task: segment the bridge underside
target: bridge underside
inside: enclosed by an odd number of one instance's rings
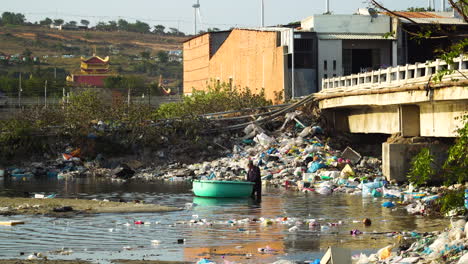
[[[387,93],[373,93],[326,98],[320,101],[320,108],[332,123],[336,130],[354,133],[376,133],[391,134],[400,133],[405,137],[457,137],[456,130],[463,124],[459,117],[468,112],[468,87],[456,86],[458,87],[448,87],[431,90],[412,90]]]
[[[349,91],[341,91],[337,93],[326,93],[319,96],[319,105],[329,122],[335,130],[354,133],[365,133],[394,134],[399,133],[404,137],[439,137],[448,138],[457,136],[456,130],[463,125],[460,117],[468,113],[468,86],[447,86],[427,90],[422,87],[417,88],[401,87],[397,89],[388,89]],[[442,164],[446,156],[447,147],[443,144],[419,143],[382,143],[382,162],[383,172],[387,179],[401,182],[406,180],[406,175],[410,167],[410,161],[422,148],[428,147],[435,156],[437,164]]]

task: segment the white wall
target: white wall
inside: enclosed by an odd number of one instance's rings
[[[350,33],[384,34],[391,31],[391,20],[389,16],[379,16],[376,18],[371,18],[370,16],[360,15],[314,15],[314,16],[304,19],[301,23],[302,28],[306,30],[311,30],[320,33]]]
[[[342,40],[318,40],[318,67],[319,91],[321,88],[321,81],[326,73],[328,77],[333,77],[334,73],[337,76],[342,76],[343,72],[342,65]],[[336,60],[336,70],[333,69],[333,61]],[[324,69],[324,63],[325,59],[327,62],[327,70]]]

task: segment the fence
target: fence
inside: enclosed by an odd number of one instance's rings
[[[67,101],[67,97],[59,96],[49,96],[46,98],[43,96],[25,96],[19,97],[16,93],[15,95],[9,94],[5,94],[0,97],[0,119],[8,118],[23,109],[37,107],[58,107],[64,105]],[[153,107],[157,107],[162,104],[166,103],[177,102],[182,100],[182,95],[171,95],[169,96],[145,96],[147,97],[139,96],[131,96],[129,101],[133,104],[144,104],[149,105]],[[125,102],[128,102],[128,97],[125,97]],[[107,100],[111,100],[109,97]]]
[[[462,71],[466,71],[468,68],[468,57],[464,56],[454,59],[454,64],[450,65],[445,61],[438,59],[435,61],[423,63],[418,63],[411,65],[392,67],[369,72],[337,77],[322,79],[322,91],[333,88],[347,89],[354,88],[373,88],[383,86],[398,86],[406,84],[414,84],[426,81],[434,74],[439,71],[445,69]]]

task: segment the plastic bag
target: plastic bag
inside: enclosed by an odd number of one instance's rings
[[[298,135],[298,136],[303,138],[307,136],[313,131],[312,127],[307,127],[303,129]]]
[[[386,247],[385,247],[381,249],[377,252],[378,258],[379,256],[379,260],[384,260],[390,257],[391,255],[393,246],[388,246]]]
[[[262,134],[257,135],[254,139],[255,142],[263,146],[264,147],[268,147],[275,141],[274,138],[270,137],[264,133],[260,133]]]
[[[311,166],[308,168],[307,172],[310,173],[314,173],[318,171],[318,170],[322,168],[326,168],[327,167],[324,163],[318,162],[312,162]]]

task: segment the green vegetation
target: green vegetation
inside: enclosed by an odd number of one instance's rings
[[[155,25],[153,30],[149,24],[138,20],[134,23],[129,22],[123,19],[119,19],[118,21],[98,22],[93,29],[100,31],[118,31],[142,33],[151,33],[159,35],[186,36],[184,33],[175,28],[169,28],[169,31],[165,31],[166,27],[162,25]],[[79,25],[77,21],[69,21],[67,22],[63,19],[59,18],[52,20],[51,18],[47,17],[35,24],[26,22],[25,14],[9,12],[4,12],[0,18],[0,25],[31,25],[48,26],[52,25],[57,26],[63,26],[71,28],[75,28]],[[83,26],[88,27],[91,23],[87,20],[83,19],[79,22]],[[212,28],[211,31],[219,31],[219,28]]]
[[[118,142],[118,152],[129,151],[137,146],[143,146],[147,148],[160,148],[162,144],[181,144],[190,147],[199,147],[208,145],[209,139],[202,137],[200,131],[211,126],[210,122],[197,116],[207,113],[265,106],[272,103],[264,99],[263,94],[259,95],[252,94],[249,89],[229,89],[227,84],[212,86],[208,92],[194,92],[193,97],[185,97],[182,103],[170,103],[162,105],[156,109],[145,104],[128,104],[124,94],[120,97],[103,93],[103,89],[89,89],[75,90],[68,99],[68,103],[58,106],[40,107],[27,109],[11,119],[0,121],[0,160],[14,159],[19,152],[30,156],[30,153],[45,153],[51,149],[50,143],[39,140],[39,135],[53,135],[59,143],[61,138],[66,138],[66,141],[78,146],[84,145],[83,149],[84,155],[90,154],[86,152],[86,137],[92,134],[101,138],[100,142],[108,140]],[[137,85],[129,78],[115,79],[116,83],[121,82],[129,86]],[[95,126],[99,120],[104,122],[109,129],[103,130],[97,130]],[[171,120],[161,120],[161,119],[174,118]],[[112,149],[114,155],[116,150]]]
[[[455,144],[448,149],[448,158],[444,164],[442,168],[446,171],[444,177],[446,180],[446,184],[459,183],[464,183],[468,181],[468,115],[461,117],[464,126],[457,130],[459,136],[456,140]]]
[[[8,12],[4,12],[1,17],[0,21],[0,25],[21,25],[25,23],[25,17],[23,14],[19,13]]]
[[[240,89],[236,88],[232,88],[227,84],[223,84],[213,84],[208,87],[208,91],[193,91],[192,96],[185,96],[182,102],[163,104],[153,115],[154,120],[155,119],[182,118],[191,117],[203,114],[210,113],[244,109],[270,105],[273,103],[265,99],[263,90],[259,95],[252,94],[249,88]]]
[[[434,156],[430,152],[429,148],[423,148],[420,153],[415,156],[411,162],[411,168],[407,176],[410,182],[417,186],[427,184],[428,182],[435,173],[434,166]]]
[[[446,214],[452,210],[459,208],[464,207],[464,190],[452,190],[445,192],[441,198],[437,200],[436,204],[441,208],[439,209],[442,214]]]

